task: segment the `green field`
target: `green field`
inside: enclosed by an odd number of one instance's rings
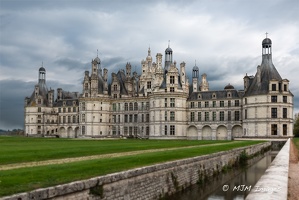
[[[114,158],[106,158],[66,163],[67,164],[55,164],[44,166],[38,166],[7,170],[0,171],[0,196],[4,196],[31,190],[42,187],[46,187],[101,175],[148,165],[179,159],[203,155],[259,143],[259,141],[198,141],[176,140],[87,140],[36,138],[8,137],[0,137],[0,167],[8,164],[55,159],[105,154],[152,149],[158,149],[178,147],[196,146],[192,148],[172,150],[168,150],[160,152],[141,153],[137,155],[125,156]]]
[[[299,153],[299,138],[293,138],[293,141],[296,146],[296,147]]]

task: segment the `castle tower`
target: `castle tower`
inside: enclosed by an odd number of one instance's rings
[[[164,69],[166,74],[167,73],[173,61],[172,55],[173,53],[172,49],[171,49],[169,44],[168,43],[168,47],[165,51],[165,64]]]
[[[198,90],[198,83],[199,69],[196,65],[196,63],[192,70],[192,78],[193,88],[193,92],[197,92]]]

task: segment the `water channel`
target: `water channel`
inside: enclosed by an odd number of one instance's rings
[[[208,182],[200,186],[196,184],[188,188],[181,192],[175,194],[165,199],[180,200],[240,200],[245,199],[251,190],[259,190],[254,186],[263,174],[274,159],[278,152],[279,151],[269,151],[262,156],[256,157],[248,161],[248,166],[241,169],[233,169],[219,175]]]

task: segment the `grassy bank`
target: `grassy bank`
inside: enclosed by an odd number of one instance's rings
[[[299,138],[293,138],[293,141],[298,151],[299,154]]]
[[[0,165],[25,162],[49,160],[52,159],[71,158],[84,156],[108,154],[109,153],[116,153],[152,149],[159,149],[177,147],[182,147],[198,145],[202,145],[220,143],[229,143],[232,141],[198,141],[176,140],[100,140],[68,139],[46,138],[37,138],[15,137],[8,137],[2,136],[0,139]]]
[[[107,158],[62,164],[44,166],[38,167],[22,168],[14,170],[10,170],[0,171],[0,196],[4,196],[26,191],[29,191],[37,188],[46,187],[78,180],[80,180],[102,175],[148,165],[169,161],[213,153],[250,145],[260,143],[257,141],[238,141],[234,142],[233,141],[215,146],[202,146],[186,149],[174,150],[161,152],[147,153],[131,156],[124,156],[116,158]],[[193,145],[200,144],[205,144],[209,141],[145,141],[136,140],[134,141],[126,141],[130,144],[133,144],[141,146],[147,145],[151,148],[161,142],[161,144],[168,143],[175,143],[179,146],[188,142],[192,143]],[[123,144],[123,141],[112,141],[120,144]],[[91,143],[95,141],[87,141]],[[61,141],[55,140],[59,143]]]

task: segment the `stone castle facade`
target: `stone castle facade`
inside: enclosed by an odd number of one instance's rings
[[[25,134],[29,136],[89,137],[127,137],[131,136],[145,138],[170,139],[229,140],[238,137],[293,137],[293,95],[289,89],[289,83],[288,79],[282,79],[272,62],[272,42],[269,38],[265,38],[262,43],[262,63],[257,68],[256,76],[244,76],[244,90],[236,90],[230,83],[222,89],[215,91],[210,91],[206,73],[199,77],[199,68],[195,65],[192,70],[192,81],[190,85],[186,72],[186,64],[183,62],[178,65],[173,59],[173,51],[169,46],[165,51],[164,66],[161,53],[157,53],[154,61],[149,48],[147,58],[141,61],[142,71],[140,75],[135,72],[131,73],[131,65],[127,62],[125,69],[112,74],[112,81],[108,84],[108,69],[102,69],[101,60],[97,57],[91,61],[91,72],[85,70],[82,93],[62,91],[61,87],[57,89],[57,98],[54,100],[54,90],[48,90],[46,83],[46,71],[44,67],[39,68],[39,78],[31,97],[25,97]]]

